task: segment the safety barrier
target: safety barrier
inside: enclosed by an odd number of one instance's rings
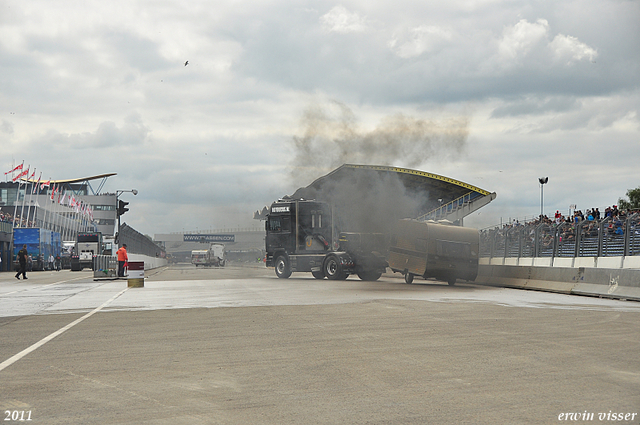
[[[103,279],[113,279],[117,278],[117,256],[98,255],[94,257],[93,269],[94,271],[94,280]]]
[[[602,257],[600,258],[575,258],[572,265],[566,261],[553,264],[550,258],[530,258],[525,261],[507,261],[516,259],[497,259],[481,258],[478,275],[474,283],[492,286],[537,290],[579,295],[584,295],[640,301],[640,271],[637,257],[632,257],[634,261],[620,257]]]

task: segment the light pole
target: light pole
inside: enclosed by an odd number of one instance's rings
[[[541,191],[541,199],[540,204],[541,202],[541,208],[540,217],[542,220],[543,214],[543,191],[544,183],[545,185],[548,181],[548,177],[540,177],[539,180]]]
[[[138,192],[135,188],[131,190],[116,190],[116,201],[115,206],[118,222],[118,226],[115,241],[116,245],[119,245],[120,229],[121,223],[120,216],[126,212],[129,209],[124,207],[129,203],[123,201],[119,201],[119,197],[122,193],[129,192],[133,193],[134,196],[138,194]],[[122,205],[119,203],[122,202]]]

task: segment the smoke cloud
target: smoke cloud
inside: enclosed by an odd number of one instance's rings
[[[372,165],[402,165],[408,167],[416,167],[431,159],[450,159],[457,156],[464,150],[468,135],[469,117],[462,116],[435,121],[398,114],[384,118],[375,129],[368,131],[359,128],[357,119],[352,110],[342,103],[335,101],[327,107],[316,105],[311,106],[304,111],[301,121],[302,135],[293,137],[294,153],[292,164],[292,175],[296,181],[313,179],[345,163]]]
[[[293,138],[295,153],[292,166],[292,176],[296,182],[310,182],[345,163],[364,165],[376,165],[416,167],[428,160],[438,159],[445,160],[458,156],[464,150],[468,134],[469,117],[459,117],[437,122],[398,114],[384,119],[373,131],[363,131],[359,129],[355,115],[346,105],[335,101],[328,109],[315,104],[304,112],[302,119],[303,134]],[[334,206],[335,217],[341,230],[367,232],[387,232],[397,219],[417,217],[440,205],[438,200],[432,198],[425,188],[407,187],[395,172],[382,172],[365,169],[347,169],[320,182],[298,190],[291,197],[324,201]]]
[[[396,220],[404,218],[414,218],[429,209],[428,193],[423,192],[415,192],[406,186],[396,174],[391,172],[383,172],[365,169],[343,169],[339,175],[334,175],[315,184],[298,190],[294,193],[293,198],[313,199],[329,203],[333,207],[335,223],[339,229],[345,231],[386,233]]]

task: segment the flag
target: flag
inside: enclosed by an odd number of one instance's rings
[[[31,193],[36,193],[39,185],[40,184],[41,176],[42,173],[40,173],[40,175],[35,185],[34,184],[33,192]]]
[[[12,170],[5,173],[4,174],[6,175],[14,172],[18,170],[22,170],[23,166],[23,163],[17,166],[13,169]]]
[[[43,189],[45,187],[50,187],[50,180],[46,181],[48,182],[42,182],[40,186],[40,189]]]
[[[28,180],[33,178],[34,177],[36,173],[36,169],[34,167],[33,174],[32,172],[31,176],[28,177]]]
[[[53,202],[54,198],[57,188],[55,182],[52,186],[51,196],[50,197]]]
[[[29,169],[23,171],[17,175],[17,176],[12,179],[13,182],[15,182],[19,179],[23,177],[28,175],[29,171]]]

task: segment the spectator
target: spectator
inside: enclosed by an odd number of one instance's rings
[[[28,258],[27,245],[26,247],[26,243],[20,251],[19,251],[17,255],[20,267],[16,275],[14,276],[19,280],[20,280],[20,276],[22,273],[23,279],[28,279],[26,275],[26,271]]]
[[[124,275],[125,263],[129,261],[128,260],[127,249],[126,251],[127,245],[123,244],[121,248],[118,249],[116,253],[118,261],[118,276],[120,277],[124,277]]]

